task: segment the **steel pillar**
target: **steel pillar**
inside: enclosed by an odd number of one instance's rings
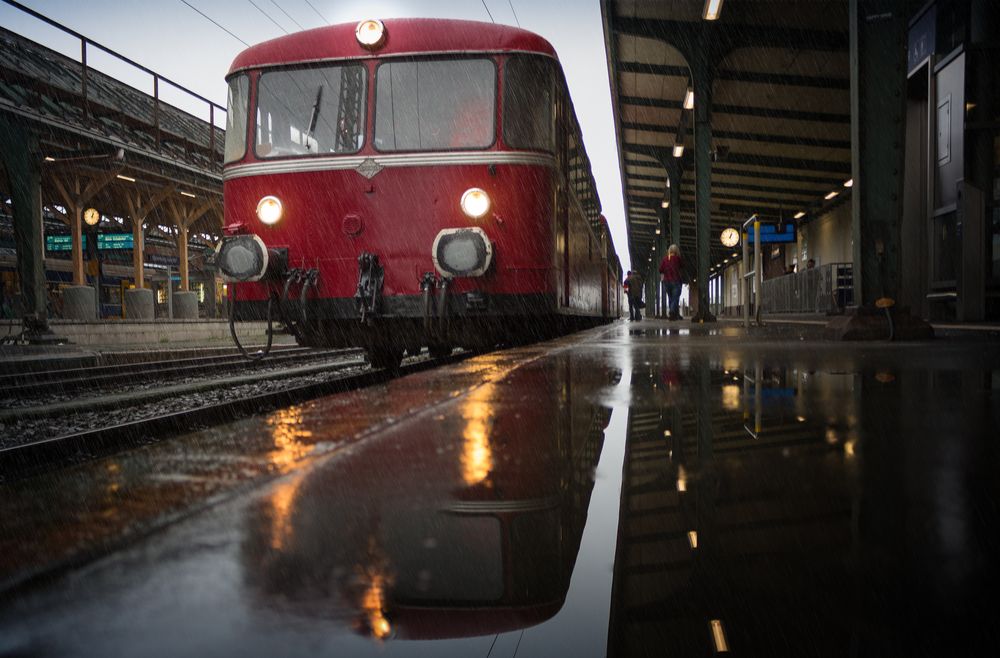
[[[872,306],[880,298],[898,299],[901,277],[900,257],[904,153],[907,14],[905,0],[850,0],[851,133],[853,186],[852,193],[852,223],[855,299],[861,306]]]
[[[696,252],[698,311],[691,321],[698,322],[713,322],[717,318],[711,313],[708,299],[708,284],[711,236],[711,152],[712,138],[711,119],[712,87],[714,80],[714,67],[710,59],[710,51],[704,47],[695,50],[691,63],[694,93],[695,141],[694,147],[696,202]],[[711,31],[702,31],[702,41],[711,39]]]
[[[13,205],[13,218],[17,268],[26,324],[30,324],[33,329],[29,334],[48,334],[48,319],[46,307],[47,293],[45,281],[41,189],[41,160],[36,137],[23,125],[0,114],[0,148]]]

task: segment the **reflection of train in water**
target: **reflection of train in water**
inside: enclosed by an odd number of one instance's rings
[[[607,373],[574,365],[567,356],[554,367],[521,367],[501,384],[485,383],[454,404],[455,409],[437,418],[427,414],[407,421],[390,435],[369,441],[312,474],[292,476],[254,507],[248,519],[242,557],[248,586],[267,607],[311,619],[319,617],[378,638],[423,639],[480,636],[529,627],[552,617],[563,606],[578,551],[610,410],[593,404],[600,390],[609,384]],[[288,436],[302,429],[301,417],[276,415],[271,419],[279,455],[296,449]],[[534,391],[532,404],[524,404],[521,395],[528,390]]]
[[[216,260],[233,285],[236,318],[279,317],[303,344],[363,345],[380,365],[397,365],[404,352],[429,345],[432,353],[448,353],[454,344],[474,347],[583,326],[619,316],[621,269],[612,245],[563,75],[551,45],[533,33],[505,26],[452,20],[408,19],[326,27],[287,36],[252,47],[236,57],[229,74],[229,106],[224,181],[226,233]]]

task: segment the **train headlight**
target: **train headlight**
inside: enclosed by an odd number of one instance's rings
[[[385,37],[385,28],[383,23],[379,20],[372,20],[361,21],[356,28],[356,37],[359,44],[368,49],[373,50],[378,48],[383,44]]]
[[[262,239],[255,235],[240,235],[223,238],[217,249],[216,256],[216,262],[226,281],[257,281],[263,277],[268,268],[270,254]]]
[[[267,225],[273,225],[281,219],[283,212],[283,207],[281,201],[275,196],[268,195],[262,198],[258,203],[256,211],[257,215],[261,222]]]
[[[477,227],[442,230],[436,237],[432,247],[432,257],[437,270],[443,277],[474,277],[483,275],[489,268],[492,261],[493,249],[491,242],[483,230]]]
[[[490,209],[491,203],[490,199],[486,192],[479,188],[470,188],[461,197],[460,205],[464,213],[471,218],[475,219],[479,219],[486,215]]]

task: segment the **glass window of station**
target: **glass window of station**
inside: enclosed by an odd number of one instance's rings
[[[256,121],[256,156],[263,158],[356,153],[363,146],[367,73],[361,64],[272,71],[261,74],[258,84]]]
[[[495,142],[495,130],[497,73],[495,64],[490,59],[449,59],[383,62],[378,68],[376,74],[375,126],[374,145],[378,151],[418,151],[486,148]]]

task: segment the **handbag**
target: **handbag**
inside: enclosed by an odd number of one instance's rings
[[[645,309],[646,305],[644,300],[640,298],[636,303],[636,307],[640,309]]]

